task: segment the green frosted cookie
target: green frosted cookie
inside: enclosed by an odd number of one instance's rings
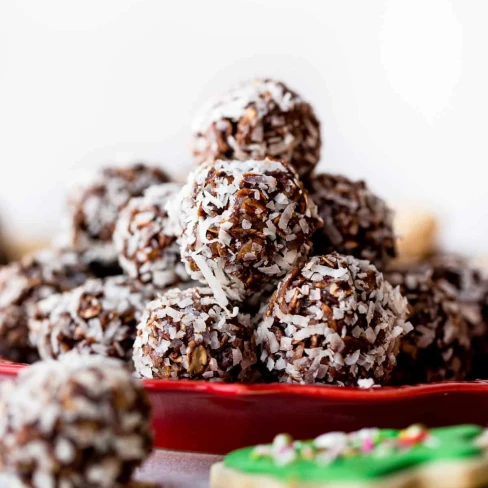
[[[405,488],[438,486],[444,488],[463,488],[483,486],[488,482],[488,436],[483,428],[473,425],[429,429],[416,425],[403,430],[383,429],[365,429],[348,434],[341,432],[328,433],[310,441],[294,441],[290,436],[283,434],[276,437],[272,444],[241,449],[228,454],[223,462],[212,466],[211,481],[212,488],[346,488],[344,487]]]

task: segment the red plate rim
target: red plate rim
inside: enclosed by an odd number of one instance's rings
[[[411,386],[371,388],[345,387],[322,385],[306,385],[273,383],[275,384],[236,384],[214,383],[186,380],[143,380],[146,389],[158,391],[176,391],[193,392],[197,391],[219,396],[233,396],[288,395],[304,397],[325,398],[331,400],[354,401],[392,401],[423,396],[438,395],[462,392],[488,392],[488,382],[481,381],[465,382],[445,382]]]
[[[272,384],[239,384],[217,383],[189,380],[152,380],[146,379],[142,381],[147,390],[158,391],[200,392],[218,396],[234,396],[287,395],[313,397],[318,399],[323,398],[347,401],[380,401],[408,399],[434,394],[438,395],[465,392],[488,392],[488,381],[483,381],[443,382],[410,386],[371,388],[367,389],[355,387],[343,387],[323,385],[305,385],[276,383]],[[27,365],[11,363],[0,364],[0,375],[9,376],[14,376],[21,370]]]

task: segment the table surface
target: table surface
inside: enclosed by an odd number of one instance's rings
[[[157,482],[161,488],[209,488],[209,471],[212,464],[221,460],[222,456],[203,454],[186,453],[171,451],[156,450],[137,474],[136,478],[139,480]]]
[[[209,488],[209,471],[212,464],[221,460],[222,456],[202,454],[185,453],[170,451],[156,450],[151,456],[145,464],[136,475],[137,480],[143,482],[154,482],[158,488]],[[10,484],[7,479],[0,474],[0,488],[10,488]],[[141,482],[141,487],[146,488],[146,484]],[[138,483],[134,483],[134,488],[138,488]]]

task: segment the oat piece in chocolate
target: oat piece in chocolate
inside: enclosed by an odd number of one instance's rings
[[[138,328],[133,357],[136,372],[142,377],[149,378],[178,379],[201,379],[213,381],[249,381],[254,374],[253,367],[256,362],[256,352],[254,334],[250,315],[240,313],[239,308],[234,306],[231,312],[223,308],[218,304],[209,288],[196,288],[181,290],[174,287],[152,302],[147,308]]]
[[[124,366],[122,362],[109,358],[71,354],[58,361],[42,361],[21,372],[15,382],[3,385],[0,406],[0,458],[3,471],[12,474],[27,487],[120,488],[126,485],[136,468],[142,463],[151,451],[152,441],[150,422],[150,404],[143,387]]]
[[[96,354],[128,360],[132,357],[132,348],[136,333],[136,328],[145,307],[155,296],[152,289],[141,285],[124,276],[89,280],[83,285],[63,294],[54,295],[39,303],[36,309],[34,318],[29,321],[30,337],[32,343],[37,345],[39,354],[43,359],[60,357],[73,350],[83,354]]]
[[[272,286],[295,265],[307,259],[312,247],[311,238],[316,228],[322,224],[316,213],[316,208],[292,167],[282,162],[266,159],[257,161],[224,161],[208,162],[194,171],[182,191],[181,212],[181,223],[183,230],[180,240],[182,257],[191,278],[208,284],[215,294],[218,303],[227,306],[226,295],[235,301],[258,295]]]
[[[150,186],[168,182],[169,178],[160,168],[139,163],[125,167],[104,167],[92,176],[90,180],[76,188],[68,202],[67,235],[63,237],[66,244],[91,253],[93,260],[98,260],[104,262],[116,261],[116,255],[112,241],[113,232],[120,211],[132,197],[139,197]]]
[[[302,177],[308,175],[319,161],[321,145],[320,126],[311,106],[298,95],[282,83],[267,79],[256,79],[243,84],[213,103],[203,108],[193,123],[194,140],[194,155],[198,163],[211,159],[235,159],[245,161],[251,159],[261,159],[265,157],[272,157],[291,163]]]
[[[84,259],[83,254],[69,250],[54,249],[37,252],[0,269],[0,355],[19,362],[32,362],[38,358],[36,349],[30,346],[28,335],[28,321],[35,309],[37,303],[53,294],[70,290],[82,284],[93,275],[91,266]]]
[[[395,286],[399,285],[402,293],[409,301],[409,320],[413,327],[413,331],[401,340],[399,353],[397,359],[398,365],[393,374],[392,382],[396,384],[411,384],[449,380],[464,380],[470,370],[472,355],[472,333],[462,313],[460,304],[437,280],[433,279],[434,271],[431,265],[425,263],[420,265],[400,267],[387,273],[386,278]]]
[[[393,214],[384,201],[376,195],[369,189],[364,181],[353,181],[343,176],[328,174],[313,175],[308,184],[311,197],[318,207],[318,214],[324,220],[324,225],[316,234],[314,238],[314,252],[318,255],[326,254],[334,251],[370,261],[381,270],[396,255],[395,242],[395,236],[393,230]]]
[[[120,265],[131,278],[136,279],[143,283],[149,283],[161,289],[182,281],[188,280],[188,276],[181,261],[181,255],[179,247],[176,242],[176,237],[171,230],[166,205],[176,198],[182,186],[174,183],[166,183],[148,188],[141,197],[131,199],[127,205],[120,213],[113,237]]]
[[[472,335],[473,362],[469,377],[475,379],[480,379],[488,378],[488,281],[481,270],[477,268],[465,258],[455,255],[439,254],[432,256],[429,260],[429,264],[432,268],[433,278],[444,292],[456,299],[459,304],[459,309],[469,328]]]
[[[412,329],[405,320],[407,307],[406,299],[384,279],[382,275],[370,262],[334,253],[325,256],[313,257],[302,267],[296,267],[280,282],[257,329],[257,341],[261,348],[261,360],[277,381],[289,383],[330,383],[340,385],[358,385],[367,378],[378,384],[384,384],[396,363],[395,358],[400,337]]]

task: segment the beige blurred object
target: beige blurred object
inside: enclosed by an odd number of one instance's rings
[[[4,241],[5,252],[10,262],[18,260],[24,256],[38,250],[47,248],[51,247],[51,242],[44,240],[39,239],[37,240],[28,240],[26,241],[18,239],[10,238],[6,234]]]
[[[438,221],[436,216],[427,210],[419,208],[409,207],[397,209],[395,216],[394,228],[397,236],[397,246],[398,256],[396,262],[406,263],[419,261],[423,259],[434,252],[436,248],[438,231]]]

